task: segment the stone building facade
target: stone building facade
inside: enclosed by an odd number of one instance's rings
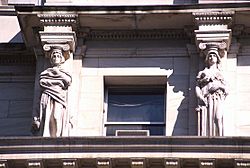
[[[123,167],[139,168],[150,167],[182,168],[189,167],[216,168],[223,167],[250,167],[250,146],[248,137],[250,132],[249,110],[248,100],[250,96],[250,89],[247,84],[250,79],[249,65],[250,59],[250,40],[249,31],[250,23],[248,17],[250,13],[249,2],[245,1],[208,1],[204,0],[170,1],[150,1],[146,3],[142,1],[116,1],[46,0],[2,0],[0,8],[0,116],[0,167],[20,167],[39,168],[61,167],[65,168],[88,167],[108,168]],[[60,46],[70,57],[65,61],[64,66],[72,75],[72,83],[68,90],[67,101],[67,109],[70,115],[72,126],[69,132],[69,136],[56,138],[42,137],[39,133],[31,131],[32,119],[40,110],[40,104],[41,88],[39,84],[40,73],[50,66],[48,56],[51,48]],[[221,69],[228,83],[229,93],[225,101],[224,112],[224,137],[199,136],[200,122],[200,114],[196,112],[197,102],[195,90],[197,73],[205,67],[205,51],[213,46],[221,53]]]

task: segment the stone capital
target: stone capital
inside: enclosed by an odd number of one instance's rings
[[[198,27],[198,29],[194,31],[195,35],[196,43],[198,50],[202,53],[207,50],[211,48],[217,48],[219,51],[219,53],[222,58],[229,49],[231,42],[232,30],[228,27],[231,25],[234,13],[235,12],[201,12],[199,13],[193,13],[194,18],[195,22]]]
[[[76,14],[66,13],[61,14],[59,13],[54,14],[48,13],[42,13],[44,14],[39,14],[37,15],[40,20],[40,24],[42,25],[43,29],[43,31],[39,31],[40,39],[40,41],[46,56],[48,57],[51,50],[51,49],[56,48],[61,48],[63,51],[64,57],[67,58],[70,54],[75,52],[77,38],[76,37],[76,33],[74,30],[77,25],[77,16]]]

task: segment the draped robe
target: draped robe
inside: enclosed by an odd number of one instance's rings
[[[70,74],[59,67],[52,67],[54,68],[49,68],[44,71],[40,74],[40,85],[42,89],[42,92],[40,102],[40,112],[41,126],[43,129],[43,136],[48,137],[68,136],[69,119],[69,115],[67,109],[67,94],[68,88],[70,85],[72,81],[71,75]]]
[[[218,130],[220,125],[219,126],[219,121],[223,122],[223,110],[222,106],[224,101],[227,94],[226,90],[221,88],[226,88],[226,86],[224,78],[220,71],[218,69],[215,71],[208,68],[203,69],[205,70],[200,71],[197,77],[197,85],[200,89],[199,90],[205,99],[205,102],[203,102],[199,101],[198,107],[196,110],[201,113],[200,114],[200,126],[199,130],[201,136],[218,136],[219,134]]]

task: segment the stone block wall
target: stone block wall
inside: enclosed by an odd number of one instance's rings
[[[82,63],[80,79],[81,83],[80,88],[78,112],[78,128],[77,135],[87,136],[92,135],[105,135],[105,131],[103,127],[106,113],[105,108],[105,87],[115,84],[116,85],[121,85],[132,84],[136,85],[141,82],[135,78],[139,76],[143,78],[151,77],[145,85],[150,84],[158,84],[154,80],[153,76],[157,76],[161,78],[166,78],[166,99],[166,135],[184,135],[195,134],[195,132],[190,133],[188,129],[189,123],[194,123],[197,119],[189,117],[189,99],[190,77],[190,57],[187,51],[185,40],[178,40],[174,41],[168,40],[160,40],[150,41],[145,40],[139,41],[134,40],[132,41],[89,41],[86,43],[87,49]],[[114,81],[109,80],[105,81],[106,77],[113,77]],[[128,81],[128,77],[135,77],[133,81]]]
[[[32,111],[32,107],[34,88],[34,73],[35,71],[34,66],[28,65],[0,65],[0,97],[0,136],[27,136],[31,135],[30,131],[31,125]]]

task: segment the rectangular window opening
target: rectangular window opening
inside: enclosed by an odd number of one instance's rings
[[[123,132],[122,136],[123,135],[146,135],[141,132],[148,132],[147,136],[148,135],[153,136],[158,136],[165,135],[165,96],[166,88],[163,86],[147,86],[145,87],[141,86],[136,86],[124,87],[118,86],[120,87],[108,87],[106,93],[107,93],[106,98],[106,118],[105,127],[107,136],[113,136],[117,135],[117,132]]]

